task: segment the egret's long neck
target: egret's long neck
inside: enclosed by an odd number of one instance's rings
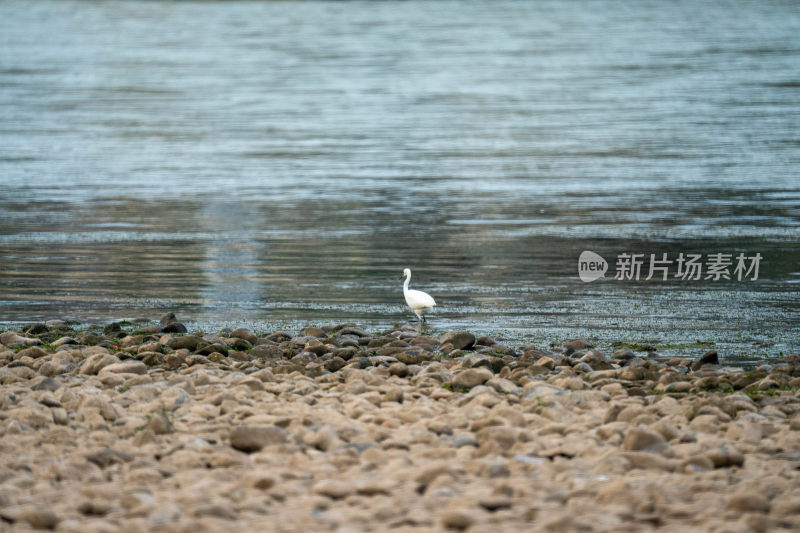
[[[404,293],[408,291],[408,287],[410,280],[411,275],[409,274],[405,279],[403,287]]]

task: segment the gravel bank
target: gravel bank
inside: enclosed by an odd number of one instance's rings
[[[210,334],[188,331],[172,314],[153,324],[111,324],[98,330],[76,331],[60,320],[0,334],[0,530],[50,529],[79,532],[144,531],[497,531],[800,531],[800,355],[746,370],[718,365],[716,353],[710,351],[701,358],[642,358],[626,347],[607,354],[579,338],[557,347],[509,346],[466,332],[449,332],[433,338],[411,329],[374,333],[346,325],[258,335],[244,328]]]

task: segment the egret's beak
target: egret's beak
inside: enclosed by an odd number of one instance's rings
[[[401,275],[401,279],[404,279],[405,278],[405,274],[404,273]]]

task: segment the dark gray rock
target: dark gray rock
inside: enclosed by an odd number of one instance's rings
[[[475,337],[472,333],[464,331],[455,331],[453,332],[449,332],[442,334],[439,338],[439,343],[443,345],[448,343],[452,345],[454,350],[469,349],[473,347],[475,343]]]
[[[613,353],[611,357],[618,360],[629,360],[637,356],[635,353],[630,347],[625,346],[618,349]]]
[[[241,338],[235,337],[231,337],[227,343],[229,347],[235,350],[244,351],[248,350],[252,348],[252,344],[246,340]]]
[[[576,351],[594,347],[594,346],[585,339],[574,339],[564,343],[565,351],[565,355],[570,355]]]
[[[279,331],[271,334],[266,337],[267,340],[275,342],[282,342],[287,341],[292,339],[292,336],[288,333],[284,331]]]
[[[123,332],[121,323],[117,322],[114,322],[109,324],[104,327],[104,334],[109,336],[120,337]]]
[[[347,346],[333,350],[332,355],[335,357],[339,357],[345,361],[350,360],[358,351],[356,347],[351,346]]]
[[[258,344],[258,338],[253,332],[248,329],[244,328],[239,328],[234,330],[230,333],[229,337],[233,337],[241,339],[246,341],[252,345]]]
[[[335,372],[346,366],[346,362],[343,358],[336,356],[331,359],[327,360],[324,365],[326,369],[332,372]]]
[[[34,324],[29,327],[24,332],[29,335],[40,335],[48,332],[49,328],[44,324],[38,323],[39,324]]]
[[[214,352],[217,352],[227,357],[228,353],[229,353],[227,348],[224,344],[218,343],[210,343],[206,341],[201,340],[196,349],[196,353],[201,355],[205,355],[207,356]]]
[[[502,369],[507,364],[506,361],[499,357],[486,357],[473,362],[472,367],[473,368],[485,367],[489,369],[494,373],[499,373]]]
[[[692,365],[692,370],[696,371],[704,365],[709,364],[719,364],[718,354],[716,350],[709,350],[702,356],[696,361]]]
[[[343,336],[346,335],[353,335],[359,337],[369,337],[369,334],[365,331],[361,329],[354,327],[344,327],[339,331],[339,335]]]
[[[481,336],[476,339],[475,344],[475,345],[482,346],[491,346],[495,344],[496,342],[495,340],[489,337],[485,336]]]
[[[91,346],[100,344],[105,341],[106,341],[105,337],[92,332],[87,331],[79,334],[76,338],[77,343],[79,344]]]
[[[176,321],[177,322],[171,322],[165,325],[161,328],[161,332],[166,333],[185,333],[189,330],[181,323]]]
[[[174,350],[182,349],[186,349],[193,351],[197,349],[198,345],[202,342],[205,342],[201,338],[194,335],[182,335],[184,336],[173,337],[168,341],[167,345]]]
[[[302,350],[313,353],[318,356],[320,356],[327,352],[327,347],[319,340],[314,339],[307,342]]]

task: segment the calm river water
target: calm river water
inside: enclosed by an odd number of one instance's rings
[[[439,305],[428,326],[432,332],[458,328],[541,345],[584,336],[607,348],[616,340],[656,343],[661,353],[697,354],[714,345],[722,357],[751,359],[800,352],[800,4],[794,1],[489,1],[321,2],[7,1],[0,3],[0,327],[62,317],[97,323],[174,311],[191,327],[249,326],[257,330],[350,322],[374,329],[411,322],[399,279],[404,266],[413,270],[411,286],[432,293]],[[715,254],[730,254],[729,280],[677,278],[679,254],[699,254],[706,270]],[[610,263],[605,278],[586,284],[578,278],[578,257],[584,249],[598,253]],[[613,279],[623,253],[644,253],[641,279]],[[759,273],[736,279],[737,255],[760,256]],[[650,254],[672,261],[664,281],[659,271],[647,281]]]

